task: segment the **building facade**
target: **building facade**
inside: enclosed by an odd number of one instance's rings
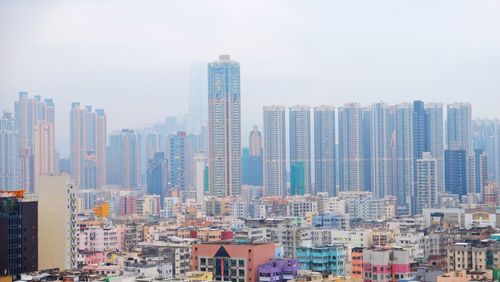
[[[285,107],[276,105],[266,106],[263,109],[264,131],[264,195],[269,196],[285,196],[288,194],[287,187],[286,162],[286,138]]]
[[[238,62],[231,60],[229,55],[221,55],[218,60],[208,64],[208,114],[209,148],[208,152],[209,168],[209,183],[210,195],[217,196],[224,196],[241,193],[241,120],[240,97],[240,66]]]

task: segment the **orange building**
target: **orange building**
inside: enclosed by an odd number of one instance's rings
[[[365,248],[360,247],[356,247],[354,248],[353,248],[351,253],[352,259],[352,278],[358,278],[362,279],[363,277],[363,249]]]
[[[214,281],[239,281],[258,282],[258,266],[266,263],[275,256],[275,243],[247,244],[225,243],[206,243],[204,244],[196,244],[192,246],[192,269],[195,271],[203,271],[212,272],[214,277]]]

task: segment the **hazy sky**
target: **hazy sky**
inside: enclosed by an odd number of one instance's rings
[[[338,106],[351,101],[367,104],[382,100],[393,103],[420,99],[437,102],[472,101],[474,117],[500,117],[500,1],[421,0],[407,1],[396,0],[392,1],[175,1],[10,1],[0,0],[0,110],[13,110],[13,103],[20,89],[55,99],[56,107],[58,145],[62,156],[67,155],[70,102],[76,100],[105,110],[108,114],[108,128],[136,127],[163,120],[165,116],[187,112],[189,64],[214,60],[222,53],[227,53],[241,63],[241,77],[243,136],[247,136],[252,124],[261,124],[262,105],[331,104]]]

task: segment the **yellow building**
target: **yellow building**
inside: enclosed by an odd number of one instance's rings
[[[213,273],[211,272],[193,271],[195,272],[188,272],[186,275],[186,281],[199,281],[197,282],[206,281],[213,281]]]
[[[76,226],[75,215],[76,201],[73,186],[70,184],[68,176],[39,176],[37,189],[38,199],[38,267],[40,270],[58,268],[61,270],[72,269],[76,267]]]

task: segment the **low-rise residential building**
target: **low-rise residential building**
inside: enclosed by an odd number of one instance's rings
[[[273,282],[285,282],[295,278],[299,269],[299,264],[297,260],[291,259],[274,259],[269,262],[259,266],[259,281],[268,282],[266,281]]]
[[[363,249],[363,281],[369,282],[376,281],[387,282],[398,281],[409,278],[411,277],[410,256],[409,252],[401,248],[386,248],[376,247],[376,248]]]
[[[328,245],[324,246],[311,247],[303,246],[297,248],[297,258],[299,262],[300,269],[305,270],[309,270],[321,273],[322,275],[326,276],[331,274],[337,276],[344,275],[344,269],[345,249],[343,245]]]
[[[275,253],[275,243],[269,243],[239,244],[235,243],[206,243],[202,244],[194,244],[192,247],[192,269],[196,271],[205,271],[213,273],[215,281],[225,280],[243,282],[257,282],[259,278],[259,265],[264,264],[274,257]]]

